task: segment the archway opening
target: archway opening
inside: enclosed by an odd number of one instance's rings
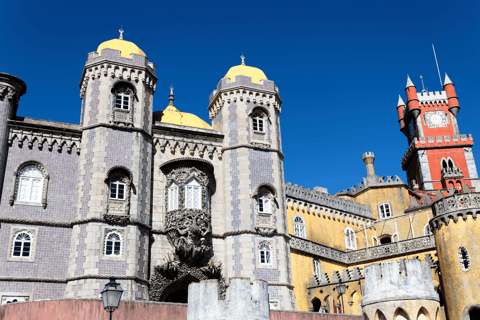
[[[470,310],[469,313],[470,320],[480,320],[480,309],[478,308],[474,308]]]
[[[387,244],[392,242],[391,236],[385,236],[380,239],[380,242],[383,246],[383,244]]]
[[[313,312],[319,312],[321,307],[321,302],[318,298],[314,298],[316,299],[313,299],[312,303],[313,307]]]
[[[180,289],[171,293],[166,297],[164,301],[166,302],[179,303],[188,303],[188,287],[185,291],[185,289]]]

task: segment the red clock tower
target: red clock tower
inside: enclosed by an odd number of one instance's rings
[[[407,99],[406,106],[400,95],[397,108],[399,119],[400,129],[407,137],[409,146],[401,161],[403,170],[406,171],[408,180],[411,187],[427,191],[446,189],[453,187],[458,188],[465,184],[480,191],[480,186],[476,188],[479,180],[475,163],[472,152],[473,142],[472,135],[460,134],[457,117],[460,108],[454,85],[446,74],[442,92],[429,92],[425,90],[418,94],[415,86],[409,77],[407,77],[406,95]]]

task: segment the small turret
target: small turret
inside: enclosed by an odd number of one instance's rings
[[[366,166],[367,174],[367,176],[375,176],[374,165],[374,163],[373,165],[375,159],[374,154],[373,152],[366,152],[361,156],[363,156],[363,160]]]
[[[405,113],[405,104],[403,100],[399,94],[399,97],[397,107],[398,116],[399,118],[400,130],[403,130],[405,126],[404,115],[405,117],[404,111]]]
[[[406,90],[408,111],[412,113],[416,119],[420,113],[420,109],[418,97],[416,88],[408,75],[407,77],[407,85],[405,89]]]
[[[445,79],[443,87],[446,93],[448,101],[449,111],[456,117],[460,108],[459,105],[458,100],[453,82],[450,79],[446,73],[445,74]]]

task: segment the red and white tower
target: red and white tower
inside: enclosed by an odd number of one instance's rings
[[[415,86],[409,77],[407,77],[406,95],[407,99],[406,106],[400,96],[397,107],[400,129],[408,139],[409,146],[402,160],[402,168],[406,171],[409,184],[413,187],[417,186],[421,189],[427,191],[446,189],[452,187],[459,188],[465,184],[480,191],[480,186],[476,188],[479,180],[475,163],[472,152],[473,142],[472,135],[460,134],[457,119],[457,115],[460,109],[454,85],[446,74],[442,92],[429,92],[425,90],[418,94]]]

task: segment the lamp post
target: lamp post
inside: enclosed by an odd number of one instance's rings
[[[119,283],[116,282],[114,277],[110,277],[110,282],[106,284],[103,291],[101,292],[103,301],[104,309],[108,312],[110,312],[110,320],[112,320],[112,315],[113,311],[118,308],[119,304],[123,291]]]
[[[346,285],[342,283],[342,281],[340,278],[338,285],[336,287],[337,293],[341,295],[342,299],[342,314],[344,314],[344,309],[343,294],[345,294],[346,289]]]

